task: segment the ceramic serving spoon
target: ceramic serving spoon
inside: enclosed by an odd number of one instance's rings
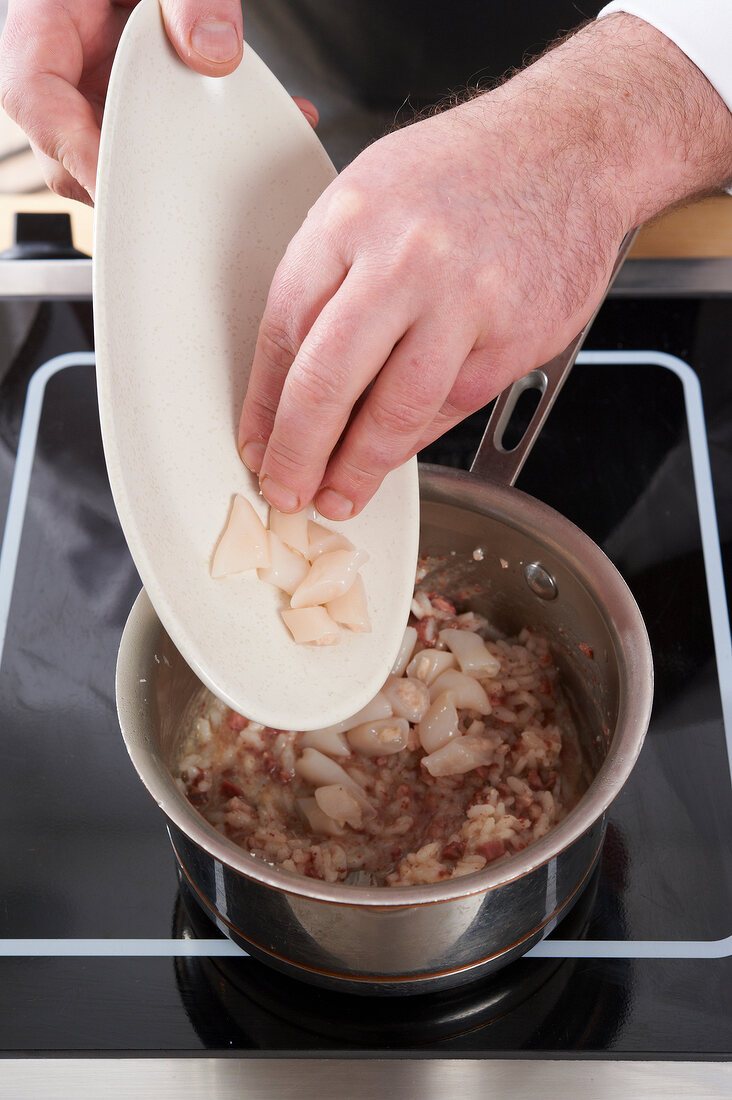
[[[202,77],[185,67],[167,41],[157,0],[142,0],[130,17],[116,55],[105,111],[99,165],[95,231],[94,298],[99,404],[107,469],[121,525],[145,588],[165,628],[189,665],[219,698],[256,721],[284,729],[312,729],[340,721],[366,705],[383,683],[397,654],[407,620],[415,572],[419,521],[416,459],[391,474],[362,514],[339,527],[370,558],[362,569],[372,626],[370,634],[343,630],[339,644],[320,648],[295,644],[280,616],[287,597],[251,572],[214,580],[209,573],[212,555],[235,493],[247,498],[264,521],[268,511],[255,479],[242,465],[235,446],[238,419],[269,284],[277,264],[312,203],[335,176],[335,169],[299,109],[258,57],[248,47],[235,73],[219,79]]]

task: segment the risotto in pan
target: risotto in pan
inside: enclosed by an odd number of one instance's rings
[[[495,637],[485,620],[470,612],[460,614],[445,596],[417,591],[399,660],[383,689],[362,712],[340,725],[306,733],[269,728],[247,720],[206,692],[180,755],[177,782],[189,800],[218,831],[255,857],[284,869],[330,882],[400,886],[429,883],[476,872],[523,849],[545,834],[573,808],[586,786],[577,737],[545,638],[525,629],[515,638]]]

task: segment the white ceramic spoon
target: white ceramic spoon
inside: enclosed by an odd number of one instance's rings
[[[278,614],[285,597],[252,573],[212,581],[208,567],[235,492],[247,496],[263,519],[268,511],[256,481],[241,464],[235,444],[238,419],[269,284],[277,264],[312,203],[335,176],[334,168],[306,120],[268,69],[249,48],[235,73],[220,80],[201,76],[184,67],[166,38],[157,0],[142,0],[129,19],[115,59],[104,117],[96,204],[94,296],[99,403],[106,461],[118,516],[140,576],[160,619],[187,662],[218,697],[255,720],[280,728],[312,729],[336,722],[359,710],[380,689],[398,650],[408,615],[418,544],[418,491],[415,459],[390,475],[363,514],[341,526],[351,541],[371,556],[362,570],[373,628],[369,635],[343,631],[341,643],[330,647],[297,646]]]

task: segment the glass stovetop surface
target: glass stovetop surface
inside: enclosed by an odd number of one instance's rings
[[[5,754],[0,776],[0,1052],[217,1052],[418,1051],[473,1054],[528,1052],[593,1056],[723,1057],[732,1053],[732,922],[732,797],[724,715],[732,682],[723,571],[729,575],[732,528],[732,324],[728,299],[606,302],[586,347],[608,354],[587,358],[574,370],[517,484],[570,517],[606,550],[629,582],[649,628],[657,677],[653,719],[638,765],[612,809],[600,864],[580,902],[545,945],[497,975],[457,993],[384,1001],[319,991],[276,974],[252,959],[176,954],[170,940],[219,936],[179,886],[162,817],[135,775],[119,733],[112,697],[118,638],[139,584],[111,504],[100,442],[93,369],[86,361],[58,369],[37,390],[38,429],[27,474],[16,565],[5,569],[7,627],[0,671],[0,732]],[[0,524],[7,510],[14,473],[16,518],[20,462],[15,462],[29,382],[49,357],[90,348],[89,306],[45,305],[29,316],[26,337],[0,367]],[[429,461],[466,464],[485,420],[480,416],[429,450]]]

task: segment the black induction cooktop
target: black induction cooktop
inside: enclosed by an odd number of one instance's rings
[[[603,547],[628,581],[648,625],[657,675],[652,723],[637,767],[611,811],[600,863],[580,902],[549,938],[504,971],[457,992],[383,1001],[304,987],[245,956],[209,924],[177,877],[163,818],[142,787],[126,755],[115,716],[113,684],[117,642],[139,583],[115,515],[105,471],[97,417],[89,303],[57,301],[13,303],[20,312],[10,325],[10,303],[0,303],[0,522],[5,524],[0,572],[0,731],[5,751],[0,787],[0,1049],[12,1067],[63,1056],[68,1073],[78,1058],[143,1056],[160,1058],[269,1060],[272,1083],[277,1062],[347,1059],[360,1067],[389,1060],[471,1064],[494,1058],[504,1068],[535,1060],[678,1064],[678,1082],[687,1071],[680,1063],[722,1064],[732,1059],[732,653],[725,581],[732,565],[732,313],[728,295],[617,296],[608,300],[519,480],[519,486],[567,515]],[[427,450],[424,460],[467,467],[482,431],[482,413]],[[375,1070],[365,1068],[340,1095],[358,1095]]]

